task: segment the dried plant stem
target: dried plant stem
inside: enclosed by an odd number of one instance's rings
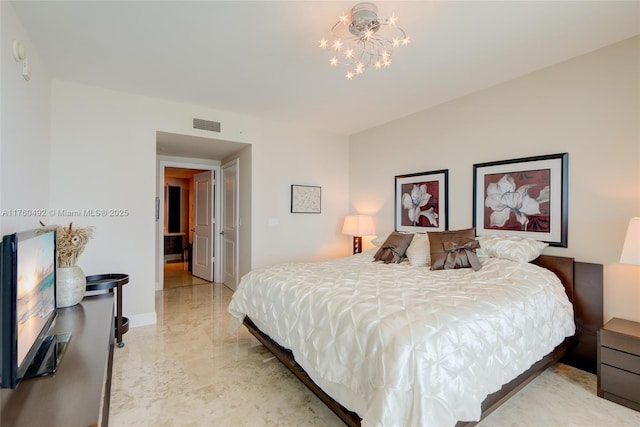
[[[57,266],[58,267],[71,267],[76,265],[79,257],[83,252],[86,245],[93,236],[94,227],[90,226],[86,227],[73,227],[73,222],[67,226],[56,225]]]

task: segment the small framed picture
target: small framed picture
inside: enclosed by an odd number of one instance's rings
[[[496,234],[514,234],[546,242],[552,246],[567,247],[568,197],[568,153],[555,154],[485,163],[474,164],[473,220],[477,235]]]
[[[318,214],[321,213],[321,187],[317,186],[299,185],[291,185],[291,213],[314,213]]]
[[[448,170],[438,170],[440,171],[424,172],[395,176],[395,230],[404,232],[425,233],[429,231],[443,231],[448,229]]]

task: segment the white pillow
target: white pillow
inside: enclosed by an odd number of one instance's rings
[[[537,258],[549,244],[532,239],[513,235],[486,235],[477,237],[481,247],[477,255],[482,256],[507,259],[520,262],[529,262]]]
[[[430,266],[431,261],[430,258],[430,242],[427,234],[423,233],[416,233],[414,237],[406,251],[406,255],[411,265],[421,267]]]
[[[384,235],[378,236],[377,236],[369,241],[376,247],[380,247],[388,238],[393,232]],[[410,234],[412,233],[408,233],[400,232],[403,234]]]
[[[380,246],[385,242],[388,236],[388,233],[387,235],[379,236],[377,236],[371,240],[371,242],[375,247],[379,247]]]

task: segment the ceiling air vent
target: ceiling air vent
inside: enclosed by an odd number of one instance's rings
[[[220,122],[211,121],[207,120],[194,118],[193,121],[193,128],[196,129],[206,130],[207,131],[220,132],[221,128],[221,126]]]

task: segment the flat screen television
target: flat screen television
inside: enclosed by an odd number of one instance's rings
[[[6,235],[2,239],[0,265],[0,388],[15,388],[21,380],[55,372],[70,338],[70,334],[50,335],[51,326],[57,314],[56,301],[56,237],[55,228],[40,228],[38,229]]]

